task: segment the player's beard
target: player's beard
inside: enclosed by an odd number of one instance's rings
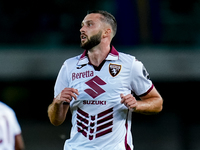
[[[90,39],[87,39],[89,40],[84,43],[82,43],[81,42],[80,47],[84,49],[89,50],[96,46],[97,45],[101,42],[101,39],[102,31],[100,31],[95,35],[91,36]]]

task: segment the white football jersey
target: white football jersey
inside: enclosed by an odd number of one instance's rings
[[[15,136],[21,134],[21,129],[17,119],[14,111],[10,107],[5,104],[1,102],[0,103],[0,150],[15,150]]]
[[[131,127],[132,112],[123,104],[121,104],[121,99],[120,95],[121,93],[125,95],[130,94],[132,90],[136,95],[140,96],[149,92],[153,87],[151,80],[149,80],[147,72],[142,63],[133,56],[119,52],[113,47],[104,62],[97,68],[90,64],[86,51],[81,55],[69,59],[65,61],[58,75],[55,86],[54,93],[55,98],[65,87],[68,87],[78,89],[79,94],[76,101],[73,99],[70,104],[70,109],[72,113],[72,126],[70,139],[66,140],[64,147],[64,150],[129,150],[133,150]]]

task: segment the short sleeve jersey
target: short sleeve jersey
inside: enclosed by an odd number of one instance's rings
[[[17,119],[15,113],[12,108],[11,108],[5,104],[1,102],[0,103],[0,150],[15,150],[15,136],[21,134],[21,129]]]
[[[153,85],[143,64],[133,56],[119,52],[112,46],[111,50],[104,62],[97,68],[91,65],[87,56],[87,51],[84,51],[82,55],[68,59],[64,63],[59,73],[55,85],[54,94],[55,98],[64,88],[68,87],[78,89],[79,94],[76,101],[73,99],[70,103],[70,108],[72,115],[72,126],[70,138],[65,143],[64,150],[115,150],[133,150],[131,130],[131,124],[132,112],[123,104],[121,104],[121,99],[120,94],[128,95],[132,92],[139,96],[146,94],[153,88]]]

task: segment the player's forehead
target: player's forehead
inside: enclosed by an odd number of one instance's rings
[[[89,22],[101,22],[100,17],[102,17],[102,15],[97,13],[93,13],[86,15],[82,22],[83,24]]]

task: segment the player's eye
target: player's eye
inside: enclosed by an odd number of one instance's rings
[[[88,23],[88,26],[92,26],[92,23]]]
[[[87,26],[89,26],[89,27],[93,25],[93,23],[91,22],[89,22],[88,21]]]

